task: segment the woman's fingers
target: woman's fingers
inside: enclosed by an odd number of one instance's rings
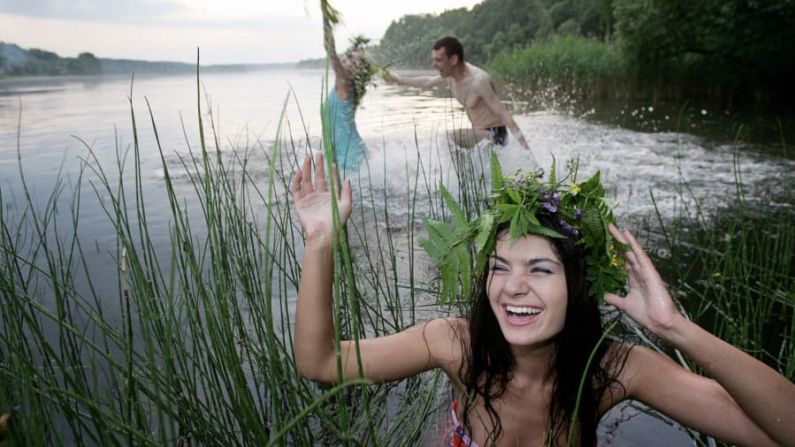
[[[621,243],[628,246],[629,250],[624,253],[628,275],[630,290],[639,287],[639,283],[638,272],[641,267],[639,256],[645,256],[645,253],[640,245],[628,230],[621,231],[614,224],[609,224],[608,229],[614,238]]]
[[[620,242],[624,244],[628,244],[626,240],[621,232],[614,224],[610,223],[608,226],[609,231],[614,238]]]
[[[312,159],[310,155],[307,155],[303,161],[301,185],[302,191],[304,195],[312,193],[314,190],[312,183]]]
[[[623,244],[628,246],[630,245],[625,235],[622,231],[618,229],[615,225],[611,223],[608,227],[609,231],[614,238],[619,242]],[[625,258],[628,269],[632,269],[633,265],[635,262],[635,256],[632,250],[632,247],[630,246],[630,250],[624,253]]]
[[[634,236],[629,230],[619,230],[614,224],[609,224],[609,231],[616,240],[630,247],[630,250],[625,253],[627,264],[630,269],[635,269],[642,268],[650,262],[643,248]]]
[[[290,186],[290,190],[293,196],[294,200],[301,199],[303,197],[301,183],[302,185],[302,170],[299,169],[294,175],[291,181]]]
[[[634,261],[637,268],[645,268],[651,262],[640,243],[637,240],[632,233],[627,230],[626,229],[623,233],[628,241],[634,255]]]
[[[620,310],[624,311],[624,299],[615,294],[609,293],[604,294],[604,299],[606,303],[615,307]]]
[[[315,158],[315,166],[316,170],[315,181],[315,189],[318,191],[327,191],[327,186],[326,181],[324,160],[322,151]]]

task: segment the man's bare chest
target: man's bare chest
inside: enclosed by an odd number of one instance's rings
[[[477,108],[481,102],[480,94],[478,96],[476,89],[473,88],[472,82],[462,82],[460,83],[454,83],[451,87],[452,92],[457,101],[467,109]]]

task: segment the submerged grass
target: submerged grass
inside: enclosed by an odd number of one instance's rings
[[[273,143],[222,150],[211,115],[208,137],[199,107],[199,148],[180,158],[191,194],[186,198],[161,147],[152,109],[148,116],[163,171],[162,187],[168,207],[168,229],[154,225],[147,212],[153,200],[145,195],[138,122],[130,100],[133,145],[129,154],[119,149],[114,173],[105,172],[90,145],[74,190],[59,181],[44,204],[39,206],[19,168],[24,200],[11,206],[2,190],[0,198],[0,413],[13,413],[3,445],[413,445],[423,441],[449,386],[439,372],[391,384],[373,385],[359,379],[334,387],[319,386],[298,377],[293,361],[291,321],[300,271],[303,241],[287,197],[289,179],[303,153],[311,149],[309,141],[296,141],[283,122]],[[775,366],[792,380],[795,373],[795,273],[791,255],[795,250],[795,231],[786,212],[755,213],[746,203],[738,177],[737,209],[722,219],[706,221],[697,209],[672,223],[661,219],[651,232],[661,235],[671,259],[663,260],[663,271],[696,319],[708,329]],[[411,167],[408,156],[404,172],[418,172],[397,200],[386,190],[356,208],[346,231],[338,229],[334,284],[335,340],[387,334],[417,323],[419,310],[436,299],[416,251],[417,223],[423,216],[443,220],[447,213],[435,188],[440,180],[419,156]],[[83,194],[96,196],[117,236],[113,256],[117,285],[111,297],[100,288],[78,230]],[[458,200],[469,217],[477,213],[485,190],[483,159],[453,153]],[[370,175],[357,178],[360,189],[377,190]],[[399,219],[389,212],[401,200],[406,213]],[[267,162],[267,172],[255,167]],[[429,307],[436,314],[449,310]]]

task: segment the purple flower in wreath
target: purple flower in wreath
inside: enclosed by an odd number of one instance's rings
[[[561,228],[566,235],[570,237],[574,238],[578,237],[579,233],[577,229],[571,226],[562,216],[558,216],[558,222]]]
[[[574,218],[574,219],[578,221],[581,219],[582,215],[582,208],[578,207],[575,207]]]
[[[542,194],[542,201],[541,206],[549,212],[552,213],[556,213],[560,205],[561,198],[558,193],[547,193]]]

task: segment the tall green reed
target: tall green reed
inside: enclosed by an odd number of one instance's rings
[[[223,148],[211,112],[207,136],[197,72],[199,147],[179,157],[179,168],[188,173],[187,185],[172,177],[172,166],[160,143],[156,117],[147,102],[147,118],[155,136],[155,148],[140,147],[138,120],[129,94],[133,127],[131,153],[117,146],[117,164],[107,173],[90,145],[73,191],[61,180],[40,207],[19,167],[24,198],[10,202],[0,190],[0,413],[18,406],[5,443],[12,445],[312,445],[409,445],[421,441],[442,399],[439,390],[448,387],[438,372],[393,384],[368,385],[362,379],[334,387],[319,386],[299,378],[293,365],[291,321],[300,271],[302,238],[287,197],[289,179],[303,153],[314,149],[310,137],[295,139],[285,113],[274,142],[257,141],[253,146]],[[758,213],[746,202],[738,176],[738,219],[707,220],[697,207],[673,222],[661,218],[652,233],[660,234],[672,260],[664,274],[683,297],[693,317],[720,336],[755,353],[793,378],[793,231],[784,213]],[[420,309],[437,314],[461,309],[438,309],[416,245],[421,217],[444,219],[448,214],[436,189],[442,178],[420,157],[406,157],[405,195],[391,196],[385,184],[387,166],[371,166],[357,174],[358,188],[383,191],[357,206],[346,230],[338,227],[334,279],[336,340],[386,334],[416,323]],[[112,260],[118,267],[114,297],[101,292],[78,228],[85,193],[97,197],[117,238]],[[453,151],[456,199],[470,216],[477,214],[488,183],[482,178],[484,159]],[[141,152],[158,150],[169,227],[153,226]],[[406,210],[401,223],[389,211],[398,200]],[[325,134],[326,161],[333,160],[333,145]]]
[[[189,153],[180,155],[177,169],[187,172],[187,182],[172,177],[173,166],[161,143],[155,114],[147,100],[147,118],[154,135],[154,147],[141,147],[140,123],[129,92],[133,142],[126,152],[117,140],[117,163],[107,172],[90,144],[70,198],[62,181],[42,207],[28,190],[22,165],[19,178],[25,192],[23,201],[7,207],[6,194],[0,194],[0,244],[2,256],[0,288],[0,411],[19,406],[7,436],[9,445],[308,445],[320,443],[406,445],[420,440],[439,402],[442,379],[438,372],[394,384],[368,386],[357,380],[329,389],[299,378],[293,364],[291,322],[300,271],[301,233],[289,206],[288,183],[301,153],[312,149],[310,140],[295,140],[284,120],[273,143],[257,141],[253,146],[222,148],[212,113],[204,114],[197,71],[198,148],[186,142]],[[425,274],[414,269],[416,206],[431,195],[421,187],[438,183],[437,179],[419,176],[399,200],[383,195],[383,201],[405,200],[409,213],[403,226],[411,231],[378,231],[393,226],[387,205],[363,206],[347,228],[358,239],[350,245],[342,231],[336,256],[335,299],[337,339],[390,333],[416,323],[415,309],[426,284]],[[116,292],[111,297],[95,286],[90,257],[78,232],[83,195],[91,193],[102,208],[117,240],[109,261],[116,264]],[[168,211],[168,227],[154,226],[150,210],[156,199],[147,194],[145,169],[141,154],[156,149],[163,173],[162,192]],[[399,257],[408,253],[408,273],[399,270]],[[267,163],[266,175],[256,167]]]
[[[547,41],[535,43],[523,48],[503,51],[494,56],[488,65],[489,70],[499,78],[508,83],[513,90],[531,89],[537,95],[552,90],[555,95],[564,95],[582,98],[599,98],[608,96],[627,97],[631,95],[636,82],[629,63],[618,44],[588,38],[572,36],[559,36]]]
[[[792,225],[791,197],[782,196],[772,190],[753,200],[747,199],[741,175],[739,155],[734,154],[735,194],[716,214],[707,220],[695,200],[688,200],[696,206],[671,222],[665,222],[658,217],[657,231],[671,260],[662,260],[666,275],[693,318],[717,335],[773,366],[790,379],[795,379],[795,327],[793,317],[795,309],[795,229]],[[782,191],[791,191],[790,186],[779,185]],[[771,187],[777,182],[771,179]]]
[[[664,279],[668,282],[672,293],[679,298],[681,310],[705,329],[766,363],[791,380],[795,380],[795,232],[793,225],[791,185],[779,185],[777,179],[770,179],[767,189],[751,201],[746,195],[739,154],[734,153],[734,195],[729,195],[724,206],[708,215],[685,181],[680,189],[678,214],[672,219],[663,217],[657,208],[656,223],[647,228],[649,237],[656,241],[657,248],[652,253]],[[701,371],[676,352],[670,353],[686,368]],[[699,443],[709,442],[701,435],[691,430],[690,435]]]

